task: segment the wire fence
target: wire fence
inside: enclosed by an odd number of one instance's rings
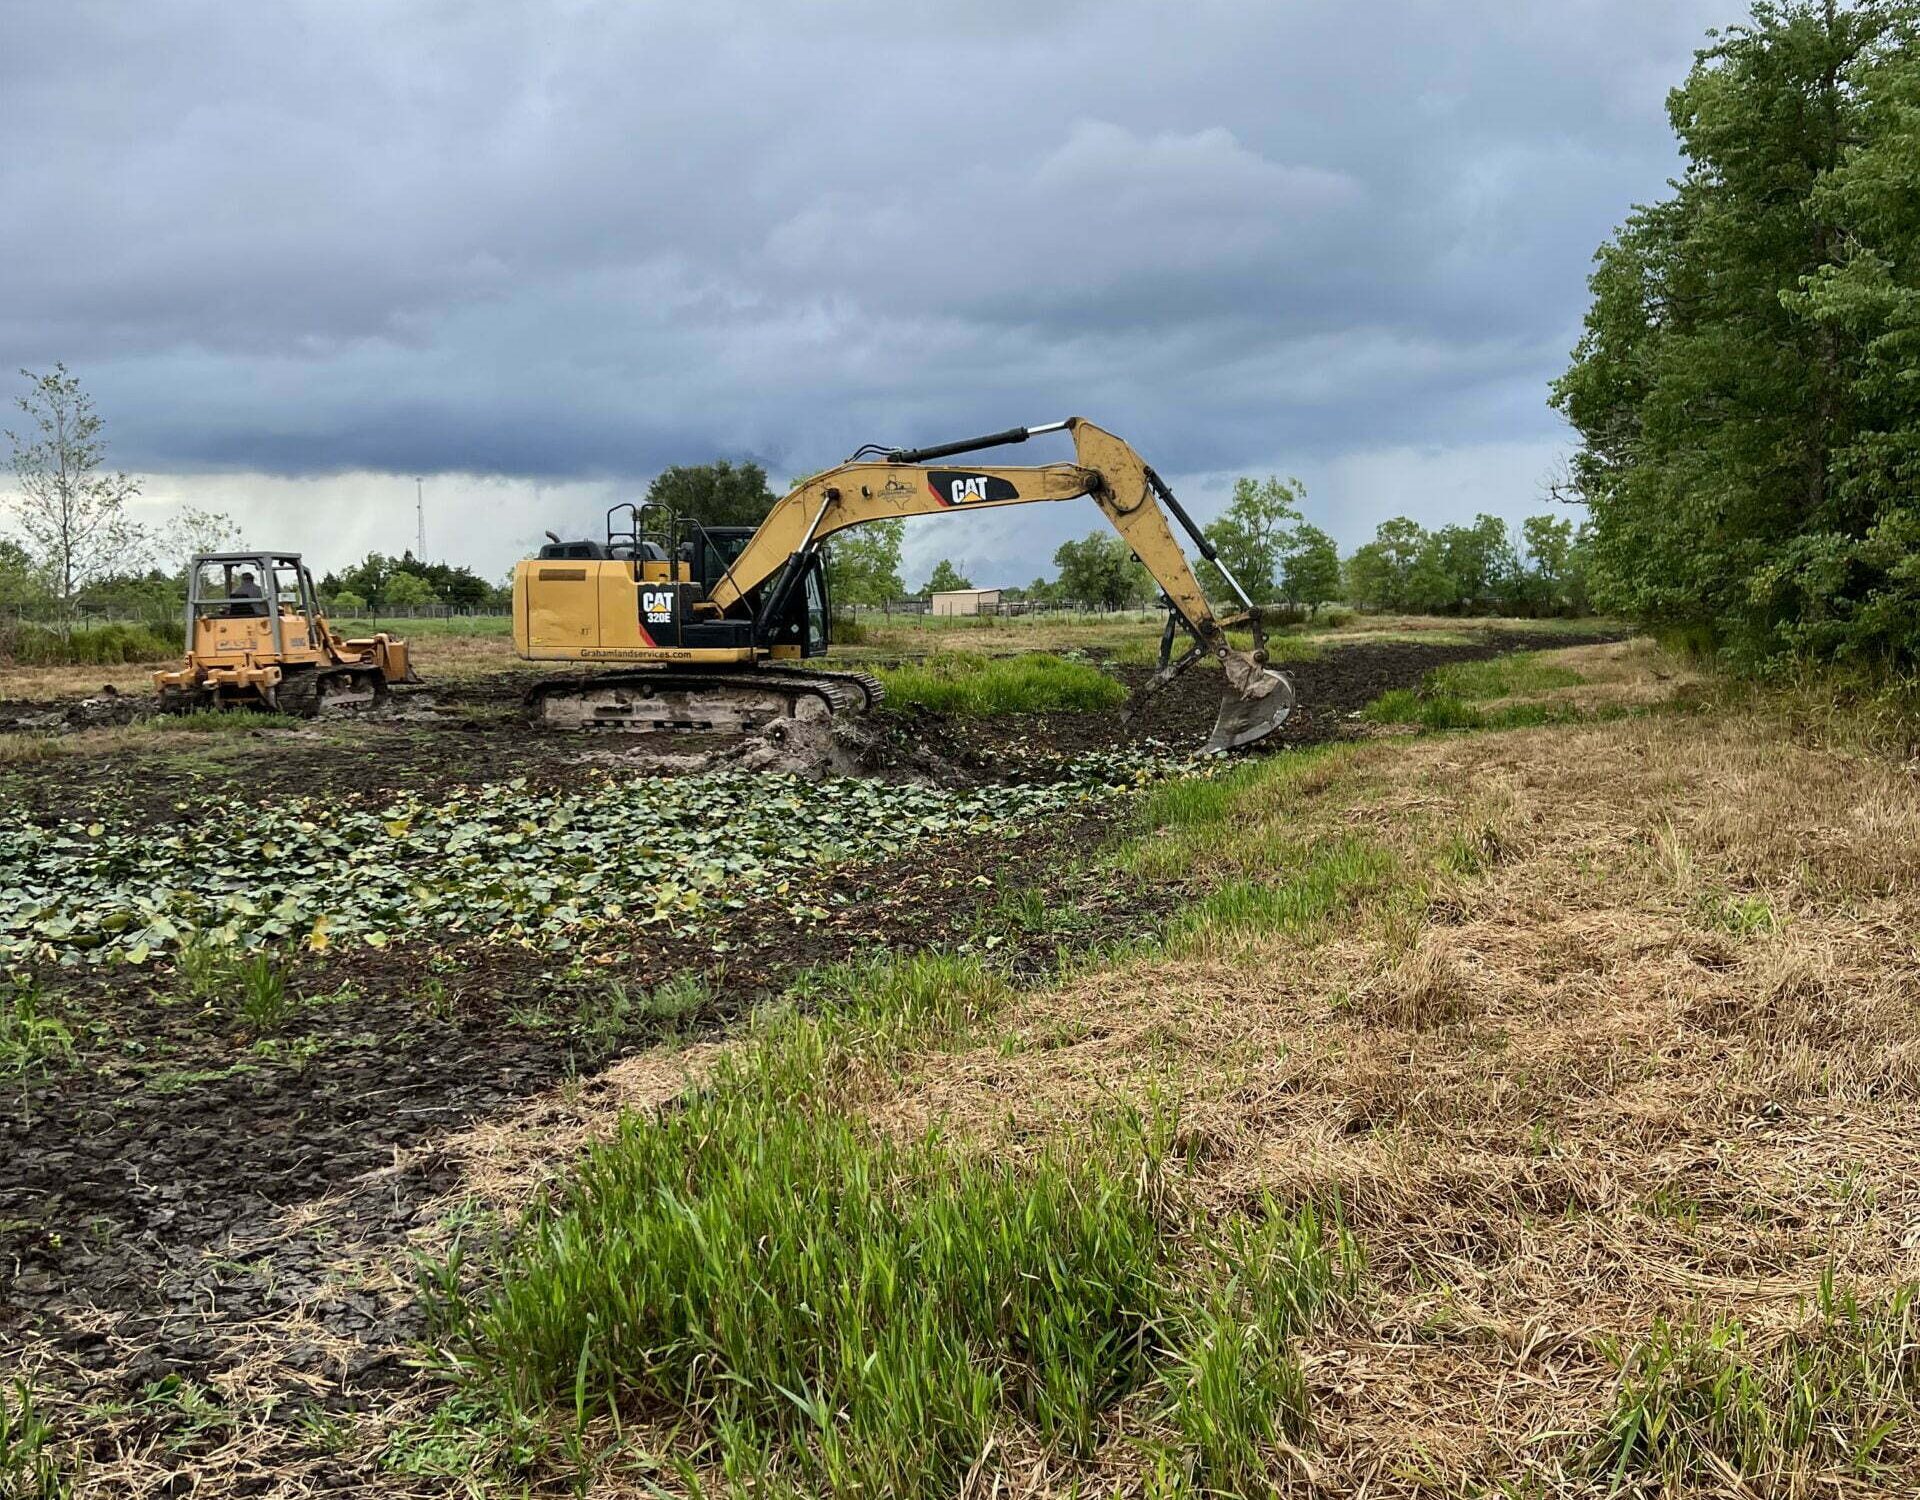
[[[1131,603],[1119,606],[1109,606],[1096,601],[978,600],[955,600],[949,609],[936,611],[932,595],[906,597],[875,604],[862,603],[836,606],[836,614],[855,618],[932,616],[937,617],[966,616],[1013,617],[1032,615],[1057,616],[1079,615],[1134,616],[1158,615],[1158,610]]]

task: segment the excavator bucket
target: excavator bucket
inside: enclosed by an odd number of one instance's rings
[[[1250,653],[1233,651],[1224,660],[1226,684],[1216,723],[1202,753],[1219,754],[1256,742],[1275,732],[1288,718],[1296,701],[1293,689],[1286,677],[1265,667]]]

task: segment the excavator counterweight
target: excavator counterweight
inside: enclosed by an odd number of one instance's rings
[[[555,541],[515,570],[515,646],[529,660],[621,665],[615,676],[556,678],[537,685],[530,696],[538,718],[553,724],[639,729],[760,727],[755,720],[838,712],[878,702],[878,684],[859,675],[811,670],[797,663],[825,653],[831,631],[822,545],[839,530],[882,519],[1091,497],[1160,586],[1169,614],[1160,670],[1143,692],[1149,696],[1203,658],[1223,668],[1224,700],[1206,751],[1221,753],[1266,738],[1283,723],[1295,702],[1291,684],[1267,666],[1260,615],[1164,482],[1127,443],[1079,417],[920,449],[865,447],[844,463],[804,481],[775,503],[758,528],[709,528],[651,506],[619,505],[609,512],[606,543]],[[1253,624],[1254,644],[1249,652],[1233,647],[1204,594],[1171,527],[1176,522],[1230,583]],[[1075,462],[1035,466],[981,466],[952,463],[963,455],[1057,431],[1072,434]],[[1176,626],[1190,636],[1191,648],[1176,662],[1170,653]],[[722,703],[728,699],[757,698],[758,707],[730,711]],[[699,677],[699,693],[675,686]]]

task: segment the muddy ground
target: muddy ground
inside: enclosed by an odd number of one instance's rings
[[[102,1464],[144,1443],[174,1455],[182,1473],[225,1428],[194,1426],[163,1393],[233,1379],[261,1357],[262,1329],[278,1329],[267,1381],[293,1382],[260,1420],[283,1425],[286,1451],[305,1453],[309,1484],[353,1486],[355,1459],[330,1460],[312,1412],[350,1412],[421,1376],[408,1365],[424,1327],[410,1296],[342,1288],[333,1279],[344,1225],[359,1246],[399,1243],[456,1183],[430,1142],[666,1036],[715,1032],[810,967],[899,949],[970,946],[1037,973],[1066,951],[1152,929],[1181,893],[1125,881],[1091,860],[1115,831],[1111,810],[1004,835],[942,840],[879,864],[821,873],[776,901],[758,901],[686,936],[644,927],[584,969],[550,953],[414,946],[305,957],[290,971],[291,1013],[271,1026],[249,1026],[231,999],[168,974],[128,970],[48,977],[45,1005],[72,1030],[75,1060],[0,1087],[0,1368],[31,1357],[42,1383],[116,1409],[99,1427]],[[246,807],[289,795],[379,798],[513,776],[559,787],[587,756],[663,775],[657,746],[531,733],[514,717],[515,683],[500,678],[441,693],[408,715],[311,730],[208,736],[206,747],[77,756],[0,768],[0,808],[31,820],[105,815],[121,821],[245,816]],[[1041,774],[1051,757],[1154,739],[1188,749],[1206,737],[1218,701],[1218,673],[1192,671],[1132,724],[1111,713],[962,721],[911,710],[878,715],[860,751],[872,772],[973,781]],[[1412,685],[1435,665],[1565,640],[1505,634],[1474,646],[1367,643],[1287,666],[1301,705],[1266,754],[1355,732],[1353,713],[1385,690]],[[701,976],[667,1017],[622,1002],[678,974]]]

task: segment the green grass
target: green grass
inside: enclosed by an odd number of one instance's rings
[[[140,727],[154,733],[173,733],[227,735],[245,734],[264,729],[288,729],[298,727],[300,721],[285,714],[242,708],[228,710],[199,709],[177,714],[162,714],[140,721]]]
[[[365,615],[348,618],[328,617],[335,630],[348,637],[369,635],[382,631],[402,637],[504,637],[512,634],[512,619],[510,615],[492,615],[402,618]]]
[[[1374,723],[1415,725],[1430,730],[1505,729],[1575,721],[1582,715],[1570,704],[1539,701],[1505,702],[1491,709],[1479,706],[1485,702],[1545,693],[1581,684],[1580,674],[1531,652],[1519,652],[1486,660],[1446,664],[1427,673],[1418,689],[1395,689],[1376,699],[1362,711],[1362,717]]]
[[[967,651],[936,654],[923,662],[875,670],[886,686],[889,705],[918,705],[934,711],[965,716],[980,716],[1057,711],[1086,712],[1115,708],[1125,701],[1128,692],[1120,682],[1087,663],[1041,653],[991,658]]]
[[[10,1500],[65,1500],[74,1493],[75,1475],[62,1454],[54,1448],[55,1431],[39,1404],[32,1387],[23,1379],[16,1379],[10,1389],[0,1387],[0,1495]]]
[[[1289,856],[1275,861],[1272,877],[1228,880],[1188,905],[1170,935],[1176,941],[1202,943],[1227,938],[1281,932],[1299,933],[1327,919],[1368,892],[1382,888],[1394,875],[1398,866],[1392,853],[1363,839],[1349,838],[1322,845],[1295,848]]]
[[[1607,1349],[1620,1372],[1615,1404],[1606,1431],[1587,1456],[1592,1467],[1607,1472],[1616,1488],[1665,1485],[1675,1492],[1718,1485],[1735,1472],[1765,1493],[1807,1459],[1869,1478],[1880,1464],[1913,1457],[1916,1447],[1912,1417],[1920,1376],[1914,1353],[1920,1322],[1912,1284],[1870,1305],[1835,1287],[1831,1274],[1824,1277],[1808,1324],[1764,1346],[1736,1322],[1657,1324],[1648,1340],[1628,1350]]]
[[[28,624],[0,626],[0,661],[19,666],[107,665],[166,661],[184,652],[184,624],[179,620],[144,624],[113,624],[94,626],[77,626],[64,632],[56,627]]]
[[[539,1205],[478,1279],[455,1257],[426,1278],[459,1373],[502,1432],[554,1432],[542,1457],[586,1482],[607,1426],[641,1414],[676,1430],[682,1489],[716,1474],[729,1491],[927,1497],[950,1496],[995,1440],[1033,1440],[1058,1456],[1085,1456],[1110,1432],[1120,1402],[1143,1396],[1157,1466],[1212,1492],[1235,1493],[1272,1465],[1274,1437],[1306,1428],[1305,1384],[1287,1341],[1356,1283],[1359,1250],[1336,1222],[1269,1203],[1219,1230],[1183,1232],[1167,1193],[1173,1122],[1130,1114],[1105,1117],[1068,1144],[1019,1158],[976,1153],[933,1132],[906,1140],[867,1122],[857,1106],[868,1070],[972,1032],[992,1014],[1006,983],[976,959],[936,955],[816,972],[799,997],[818,1014],[787,1011],[766,1022],[678,1108],[625,1118],[562,1191]]]
[[[1426,673],[1425,682],[1430,691],[1472,702],[1550,691],[1582,684],[1580,674],[1535,652],[1518,652],[1485,660],[1445,664]]]
[[[30,1074],[46,1075],[55,1064],[69,1063],[75,1057],[71,1032],[61,1021],[41,1013],[39,988],[32,980],[15,979],[6,990],[0,990],[0,1076],[20,1078]]]

